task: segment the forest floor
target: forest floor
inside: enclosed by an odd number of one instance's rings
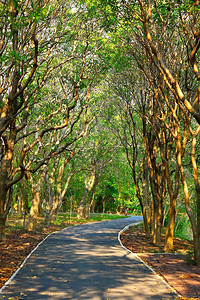
[[[148,265],[157,273],[167,281],[182,297],[182,299],[200,299],[200,268],[194,265],[194,263],[192,255],[193,245],[191,241],[174,238],[174,248],[173,253],[165,253],[163,247],[165,238],[163,234],[162,239],[162,246],[158,247],[150,239],[145,236],[142,225],[139,226],[129,227],[125,232],[121,234],[121,241],[124,246],[128,249],[135,253]]]
[[[139,257],[149,265],[167,281],[177,292],[183,296],[182,299],[200,299],[200,268],[194,265],[191,256],[193,246],[190,241],[175,239],[174,244],[174,253],[172,254],[163,253],[163,247],[158,247],[153,244],[150,239],[146,238],[141,225],[136,227],[131,227],[123,233],[121,235],[121,240],[124,246],[129,249],[134,253],[137,253]],[[58,231],[64,227],[75,225],[77,222],[71,222],[69,223],[65,223],[61,225],[57,224],[52,225],[45,229],[30,232],[22,228],[15,229],[14,231],[12,226],[8,226],[7,231],[8,233],[5,241],[0,243],[0,289],[4,284],[19,267],[27,256],[36,246],[39,242],[43,240],[46,236],[52,232]],[[164,235],[163,237],[163,243],[164,241]]]

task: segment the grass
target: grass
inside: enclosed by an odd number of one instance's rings
[[[77,213],[71,213],[73,214],[67,213],[60,213],[55,221],[51,223],[51,225],[56,226],[58,226],[62,228],[75,225],[77,224],[81,224],[90,222],[94,222],[101,221],[119,219],[124,218],[126,217],[121,215],[103,214],[90,214],[90,218],[88,219],[77,219],[76,214]]]
[[[106,214],[91,214],[90,217],[91,218],[87,220],[90,222],[93,222],[106,220],[110,220],[119,219],[126,218],[126,217],[122,215]]]
[[[59,213],[56,219],[49,224],[48,228],[45,228],[44,223],[44,218],[40,217],[39,216],[37,220],[36,231],[37,231],[46,233],[63,229],[63,228],[79,224],[83,224],[84,223],[100,221],[118,219],[125,218],[125,216],[116,214],[117,215],[111,214],[91,214],[89,219],[77,219],[76,217],[76,213]],[[25,228],[24,223],[24,218],[23,218],[18,215],[13,215],[8,217],[6,228],[6,233],[9,233],[14,230],[22,230]],[[25,224],[27,220],[27,218],[26,217]]]

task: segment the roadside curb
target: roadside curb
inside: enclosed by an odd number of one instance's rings
[[[157,273],[156,272],[156,271],[147,264],[138,256],[141,253],[137,253],[139,254],[133,252],[125,247],[122,243],[120,237],[122,233],[126,231],[129,227],[133,227],[137,225],[142,223],[141,220],[140,222],[132,223],[128,225],[121,230],[120,231],[118,234],[118,240],[122,248],[126,250],[128,252],[132,254],[140,261],[150,270],[162,280],[167,286],[168,287],[178,296],[176,297],[182,298],[182,296],[171,286],[169,284],[164,278]]]

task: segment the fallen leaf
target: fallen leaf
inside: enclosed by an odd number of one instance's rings
[[[187,274],[181,274],[183,275],[179,275],[178,278],[184,279],[189,278],[191,278],[191,275]]]

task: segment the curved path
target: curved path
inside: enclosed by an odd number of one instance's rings
[[[0,299],[26,299],[35,300],[49,299],[53,300],[60,299],[70,299],[77,300],[81,299],[90,300],[128,299],[132,300],[155,299],[175,299],[177,295],[168,286],[159,276],[155,274],[133,254],[124,249],[119,243],[118,238],[118,232],[129,224],[138,222],[141,217],[131,217],[127,218],[80,225],[68,228],[49,236],[32,254],[10,283],[5,287],[0,295]]]

